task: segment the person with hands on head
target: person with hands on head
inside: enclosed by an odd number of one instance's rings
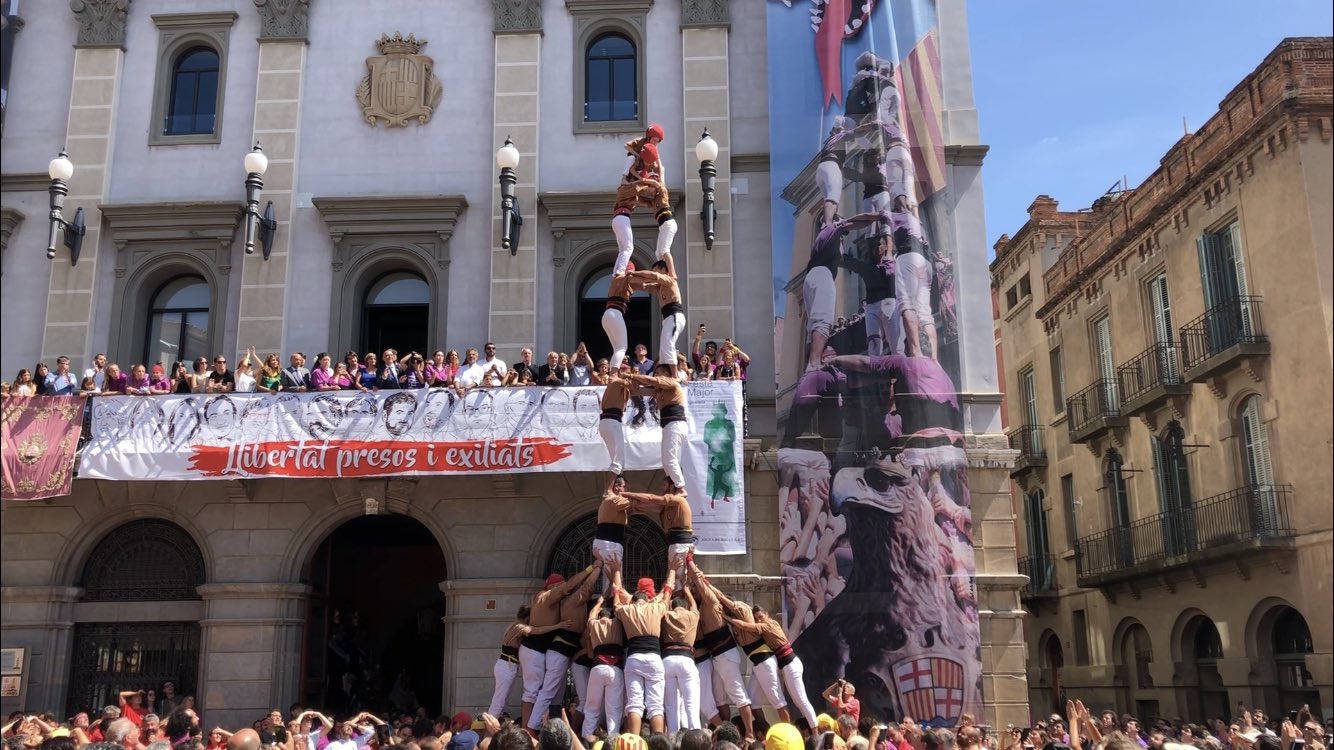
[[[833,710],[836,718],[846,715],[852,716],[855,722],[860,719],[860,703],[855,697],[855,687],[845,679],[839,678],[823,692],[822,697]]]
[[[709,723],[722,720],[721,708],[729,702],[736,707],[741,718],[746,740],[751,741],[755,739],[753,710],[741,671],[742,656],[732,632],[725,619],[724,608],[718,592],[707,580],[695,563],[692,555],[686,559],[687,581],[698,602],[700,617],[697,645],[709,654],[709,671],[717,678],[716,682],[722,689],[722,694],[713,694],[714,706],[703,706],[704,711],[710,712]],[[701,681],[704,681],[704,669],[701,667]]]
[[[712,379],[712,375],[716,362],[718,351],[716,342],[709,341],[703,345],[704,352],[699,351],[708,327],[704,324],[699,324],[696,335],[692,342],[690,354],[695,368],[702,373],[701,379]]]
[[[141,726],[145,710],[141,704],[145,694],[138,690],[126,690],[118,693],[118,703],[121,713],[121,718],[129,719],[136,727]]]
[[[669,478],[663,478],[663,495],[628,492],[623,493],[624,497],[632,502],[634,513],[658,515],[660,525],[667,536],[669,570],[684,572],[685,561],[688,555],[693,552],[695,539],[692,527],[691,509],[682,489]]]
[[[613,575],[613,587],[617,594],[616,618],[620,621],[625,631],[628,653],[624,667],[627,699],[625,729],[632,734],[639,734],[643,718],[647,715],[652,732],[659,733],[664,730],[664,673],[661,650],[662,617],[667,612],[672,589],[676,581],[676,570],[670,567],[661,592],[655,592],[653,579],[639,578],[635,594],[629,596],[621,587],[619,568]]]
[[[755,628],[755,614],[750,606],[733,601],[718,589],[711,587],[723,610],[724,619],[730,626],[740,648],[750,660],[752,665],[752,678],[763,697],[778,714],[781,722],[790,722],[790,714],[787,708],[787,701],[783,694],[779,668],[775,656],[775,652],[763,635],[764,630]],[[815,727],[813,712],[809,725]]]

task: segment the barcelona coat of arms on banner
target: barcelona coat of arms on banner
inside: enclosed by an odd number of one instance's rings
[[[374,126],[382,118],[387,127],[405,127],[408,120],[415,118],[421,124],[428,122],[442,98],[443,86],[435,74],[433,58],[419,53],[428,41],[410,34],[405,38],[397,30],[393,36],[383,35],[375,43],[382,55],[366,58],[367,74],[358,86],[357,94],[365,119]]]

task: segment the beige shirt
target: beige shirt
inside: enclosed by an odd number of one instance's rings
[[[711,633],[726,625],[723,615],[723,611],[721,603],[711,586],[701,580],[693,589],[693,593],[698,602],[700,617],[700,624],[705,633]]]
[[[619,606],[615,610],[616,618],[623,624],[626,639],[642,636],[660,637],[661,633],[663,615],[668,611],[668,605],[661,595],[647,601],[635,602]]]
[[[660,523],[663,530],[677,529],[692,529],[691,509],[684,495],[664,495],[665,504],[663,509],[660,513]]]
[[[587,617],[587,604],[593,588],[600,576],[588,574],[578,588],[561,600],[559,606],[560,621],[570,621],[573,625],[568,629],[574,632],[582,634]]]
[[[514,622],[506,630],[502,638],[502,646],[517,648],[521,645],[523,638],[529,635],[532,629],[531,626],[521,622]]]
[[[619,377],[614,377],[606,384],[601,403],[601,409],[619,409],[623,410],[630,395],[630,386],[628,381]]]
[[[661,629],[663,644],[678,644],[686,646],[693,646],[696,636],[700,620],[700,616],[698,612],[679,607],[670,610],[664,614]]]
[[[621,622],[616,618],[599,618],[587,622],[586,638],[590,648],[595,649],[599,646],[608,645],[624,645],[625,639],[625,633]]]
[[[679,382],[675,378],[666,376],[651,377],[654,382],[653,386],[654,398],[659,408],[668,405],[685,405],[685,393]]]
[[[624,526],[628,524],[628,516],[632,506],[631,501],[608,490],[603,496],[598,511],[597,523],[615,524]]]

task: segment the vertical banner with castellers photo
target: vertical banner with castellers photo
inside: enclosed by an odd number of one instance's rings
[[[981,669],[970,506],[958,389],[960,356],[954,293],[956,251],[948,219],[953,206],[944,157],[940,52],[935,1],[929,0],[811,0],[767,5],[774,290],[781,445],[778,460],[784,610],[789,637],[806,667],[805,688],[816,695],[841,676],[856,685],[863,710],[884,720],[908,718],[935,726],[954,726],[964,712],[981,713]]]

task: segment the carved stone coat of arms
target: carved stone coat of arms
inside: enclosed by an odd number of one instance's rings
[[[392,36],[384,35],[375,43],[382,55],[366,58],[368,72],[359,85],[357,95],[367,121],[374,126],[382,118],[387,127],[405,127],[408,120],[416,118],[421,125],[427,123],[442,99],[443,87],[435,73],[433,58],[419,53],[428,40],[417,39],[410,33],[405,39],[399,31]]]

